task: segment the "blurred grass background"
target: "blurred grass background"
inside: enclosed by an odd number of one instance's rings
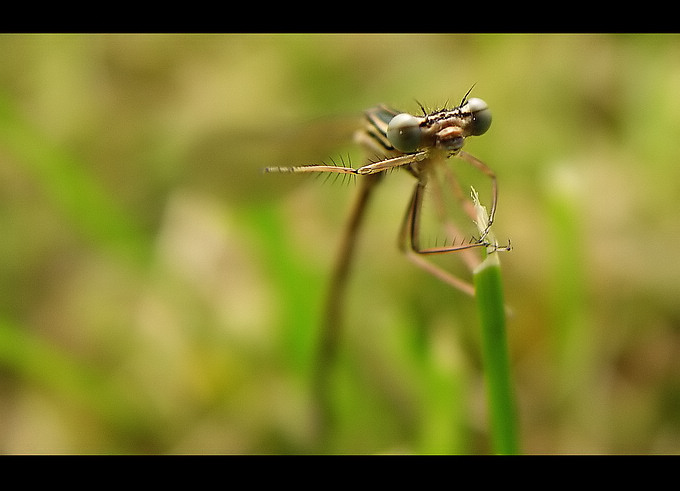
[[[354,164],[362,159],[350,143],[351,125],[364,109],[380,102],[417,112],[416,99],[429,106],[457,103],[470,87],[489,104],[495,119],[487,135],[469,141],[465,149],[491,166],[499,176],[500,200],[494,232],[501,241],[510,236],[515,250],[502,256],[506,299],[514,311],[507,328],[519,407],[521,446],[526,453],[678,453],[680,449],[680,261],[675,250],[680,237],[680,37],[670,35],[4,35],[0,36],[0,453],[296,453],[314,450],[309,384],[324,295],[355,185],[261,174],[262,167],[317,162],[349,154]],[[381,185],[369,211],[351,279],[335,394],[339,425],[328,453],[488,453],[489,449],[475,303],[416,268],[397,252],[396,239],[413,181],[407,173],[394,173]]]

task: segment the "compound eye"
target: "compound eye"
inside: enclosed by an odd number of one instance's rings
[[[417,151],[421,141],[421,136],[420,119],[412,115],[406,113],[402,113],[395,116],[389,123],[387,129],[387,137],[392,145],[398,150],[405,153],[409,153]]]
[[[489,129],[492,120],[492,116],[487,104],[482,99],[476,98],[471,98],[466,105],[468,110],[472,115],[471,135],[478,136],[484,134]]]

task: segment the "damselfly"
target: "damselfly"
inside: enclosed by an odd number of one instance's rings
[[[348,265],[353,243],[369,193],[373,186],[386,171],[403,168],[413,175],[417,181],[402,226],[399,238],[399,246],[413,262],[449,284],[468,293],[473,294],[472,286],[418,256],[446,253],[481,247],[490,248],[492,252],[500,250],[510,250],[510,244],[502,246],[487,239],[496,214],[498,190],[495,173],[483,162],[462,150],[466,137],[483,135],[489,129],[492,117],[487,104],[479,98],[468,98],[471,88],[456,108],[443,109],[428,113],[421,105],[422,117],[396,111],[384,105],[378,105],[366,111],[362,128],[355,133],[355,140],[371,154],[377,156],[378,160],[357,168],[336,165],[316,164],[288,167],[267,167],[264,172],[295,173],[335,173],[363,176],[364,184],[357,204],[352,214],[341,252],[337,274],[343,275],[344,262]],[[452,156],[457,156],[481,172],[490,179],[492,196],[487,224],[477,237],[470,237],[467,241],[432,247],[422,247],[420,239],[420,217],[425,190],[436,166]],[[475,221],[476,215],[468,203],[467,213]]]
[[[328,376],[337,348],[344,307],[344,294],[356,239],[368,200],[375,185],[387,171],[402,167],[416,178],[416,184],[404,218],[399,236],[399,246],[414,263],[445,282],[469,294],[475,295],[472,285],[424,258],[428,255],[469,250],[486,246],[487,251],[510,250],[510,244],[499,246],[489,233],[496,213],[498,190],[495,173],[483,162],[462,150],[466,137],[485,134],[491,123],[491,113],[486,103],[478,98],[468,98],[471,88],[456,108],[428,112],[421,106],[422,116],[401,113],[381,104],[365,111],[362,128],[355,133],[355,139],[371,155],[377,156],[376,160],[357,168],[345,166],[317,164],[288,167],[267,167],[264,172],[295,173],[333,173],[354,175],[361,179],[362,185],[344,233],[327,300],[325,323],[321,332],[315,383],[316,396],[319,403],[319,429],[326,432],[332,419]],[[430,180],[434,180],[436,168],[452,156],[457,156],[479,171],[491,181],[491,204],[487,223],[479,228],[479,236],[441,246],[423,247],[420,240],[421,212],[425,191]],[[451,190],[462,203],[465,212],[473,220],[477,220],[477,212],[465,198],[456,181],[450,178]]]

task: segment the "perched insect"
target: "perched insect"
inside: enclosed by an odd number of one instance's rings
[[[421,105],[423,116],[417,116],[399,112],[382,105],[375,106],[364,113],[363,127],[355,132],[355,140],[371,155],[377,156],[377,160],[358,168],[343,166],[318,164],[289,167],[267,167],[264,172],[293,173],[334,173],[358,176],[362,185],[344,233],[327,300],[325,321],[320,337],[315,384],[316,397],[319,404],[319,429],[326,432],[331,420],[331,390],[329,386],[329,373],[337,348],[345,305],[344,294],[356,239],[367,204],[375,185],[387,171],[402,168],[414,176],[417,181],[399,233],[399,248],[417,265],[452,286],[474,296],[474,289],[472,285],[424,258],[428,255],[468,250],[479,247],[486,247],[487,251],[510,250],[510,245],[498,246],[489,231],[495,216],[498,192],[495,173],[480,160],[462,150],[466,137],[482,135],[489,129],[492,117],[487,104],[479,98],[468,98],[471,88],[457,107],[428,113]],[[435,180],[437,167],[449,168],[443,165],[447,159],[456,155],[478,170],[491,181],[491,206],[486,223],[479,227],[479,236],[468,240],[435,247],[422,247],[420,239],[421,212],[425,191],[430,180]],[[448,173],[450,188],[473,221],[478,219],[476,210],[464,197],[456,180]]]
[[[402,167],[418,179],[402,225],[399,241],[400,248],[419,266],[451,285],[473,295],[472,286],[418,256],[458,251],[485,246],[493,251],[511,249],[510,245],[500,246],[487,240],[496,212],[498,190],[495,173],[483,162],[462,150],[466,137],[483,135],[490,128],[492,117],[488,105],[481,98],[468,98],[471,88],[456,108],[439,110],[428,114],[422,106],[423,116],[417,116],[398,112],[384,105],[375,106],[365,112],[363,127],[355,133],[355,140],[379,160],[357,168],[334,165],[317,164],[288,167],[267,167],[264,172],[295,173],[334,173],[364,176],[364,183],[357,203],[350,218],[335,275],[345,275],[362,215],[372,187],[386,171]],[[425,190],[436,166],[456,155],[480,171],[491,180],[492,201],[487,224],[478,237],[473,237],[469,240],[436,247],[422,247],[419,236],[421,211]],[[475,220],[474,211],[468,208],[467,213]],[[410,247],[405,246],[408,239]]]

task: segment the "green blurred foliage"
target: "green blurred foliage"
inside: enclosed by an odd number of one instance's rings
[[[486,100],[495,116],[490,131],[465,146],[499,174],[500,202],[494,230],[500,241],[510,236],[515,250],[502,256],[507,301],[513,312],[507,328],[519,406],[522,450],[529,453],[677,453],[680,449],[680,304],[677,300],[680,270],[674,247],[680,228],[675,212],[680,206],[680,36],[669,35],[334,35],[1,35],[0,44],[0,451],[6,453],[296,453],[314,450],[309,384],[326,287],[345,219],[356,190],[353,184],[261,174],[262,167],[363,158],[351,144],[351,129],[364,108],[382,102],[416,113],[417,100],[430,107],[457,102],[474,83],[473,95]],[[474,301],[419,271],[396,250],[396,239],[413,181],[407,173],[392,173],[379,188],[367,216],[350,283],[334,400],[339,422],[329,453],[475,453],[489,450]],[[448,268],[461,268],[455,255],[442,258]]]

